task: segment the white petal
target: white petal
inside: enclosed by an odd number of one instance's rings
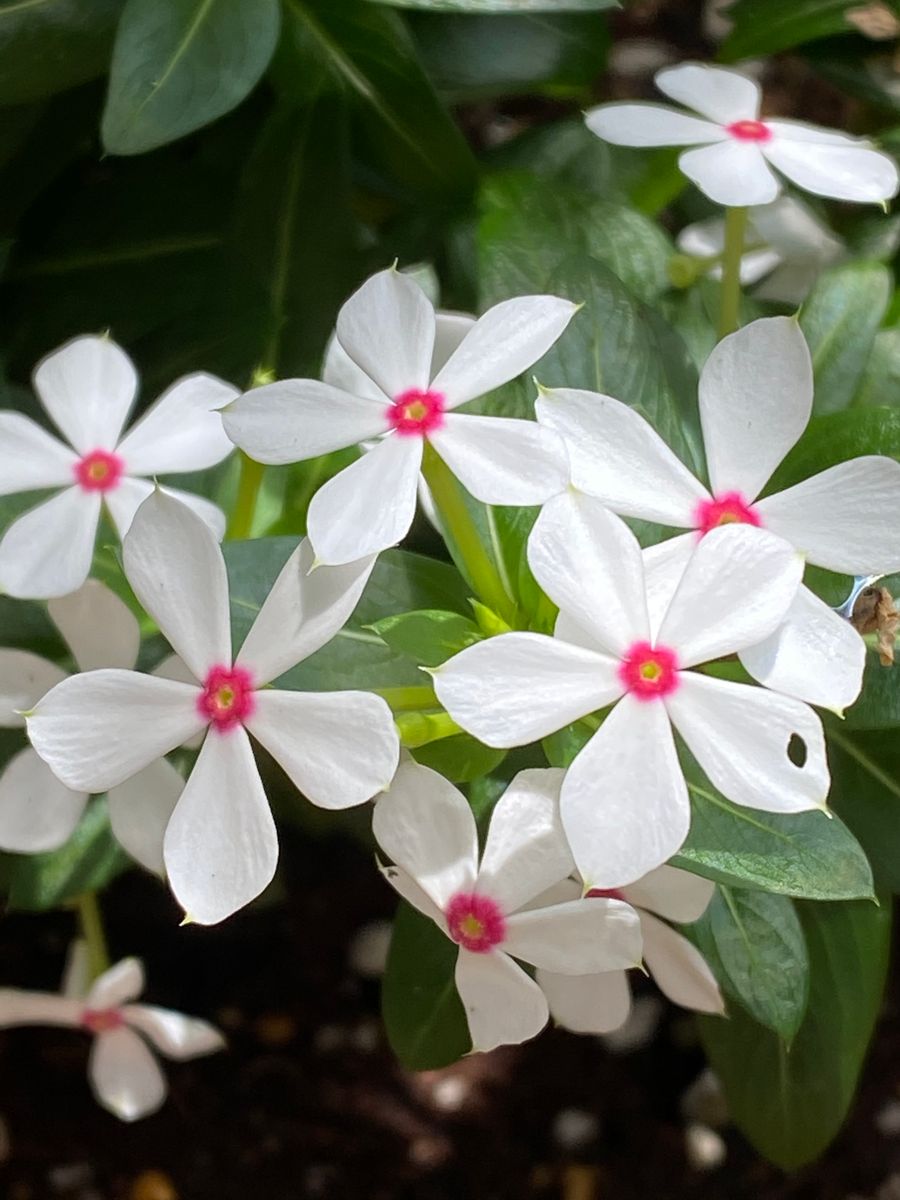
[[[708,492],[694,477],[641,415],[618,400],[592,392],[574,389],[542,389],[535,405],[538,420],[553,429],[566,442],[574,487],[600,500],[613,511],[623,516],[638,517],[676,527],[691,527],[698,502],[708,498]]]
[[[307,519],[308,533],[318,561],[330,565],[349,563],[397,544],[407,533],[414,517],[423,446],[422,438],[392,435],[386,438],[356,461],[333,477],[317,491],[310,504]]]
[[[391,400],[408,389],[428,387],[435,335],[435,319],[433,307],[418,284],[408,276],[391,269],[379,272],[366,281],[342,307],[337,320],[337,336],[343,348],[354,362],[368,374]]]
[[[432,378],[440,371],[476,323],[477,318],[465,313],[437,311],[436,319],[435,342],[433,352],[430,376]]]
[[[326,348],[322,370],[322,383],[331,388],[355,398],[362,398],[376,401],[383,409],[387,407],[388,398],[366,372],[354,362],[343,348],[336,334],[332,334]],[[313,381],[285,381],[292,383]]]
[[[687,151],[680,154],[678,166],[713,202],[726,206],[741,206],[766,204],[774,200],[780,191],[780,184],[770,169],[757,144],[731,139]]]
[[[428,436],[429,440],[453,473],[472,495],[486,504],[520,506],[538,505],[564,490],[569,479],[564,445],[550,429],[544,429],[533,421],[451,413],[446,416],[444,428]]]
[[[228,585],[224,561],[219,546],[207,525],[182,503],[156,491],[140,507],[123,545],[124,570],[130,584],[144,608],[155,620],[168,641],[198,679],[202,681],[213,665],[230,665],[232,661]]]
[[[222,416],[225,429],[232,441],[258,462],[273,464],[292,463],[354,445],[385,432],[390,426],[387,416],[388,402],[384,396],[379,399],[352,395],[328,384],[298,379],[281,381],[251,390],[234,402]]]
[[[900,524],[896,519],[900,497],[900,463],[883,456],[864,456],[840,463],[784,491],[760,501],[758,507],[766,527],[789,541],[814,564],[836,572],[851,574],[891,573],[900,569]]]
[[[101,504],[100,493],[87,493],[77,486],[67,489],[27,512],[11,524],[0,542],[0,591],[19,598],[47,598],[64,595],[76,590],[84,583],[90,571]]]
[[[277,833],[246,731],[239,727],[224,734],[209,733],[166,830],[164,856],[170,887],[191,921],[206,925],[218,923],[255,899],[273,879],[278,859]]]
[[[658,642],[676,648],[680,667],[694,666],[754,645],[775,630],[785,617],[802,580],[803,560],[785,540],[753,526],[740,524],[714,528],[700,540],[687,565],[659,629]]]
[[[672,720],[712,784],[733,802],[770,812],[798,812],[824,806],[830,784],[821,722],[809,705],[761,688],[717,679],[691,672],[682,674],[680,688],[664,700]],[[793,764],[787,752],[792,736],[798,736],[806,746],[806,758],[803,767]]]
[[[519,296],[497,304],[481,316],[434,379],[432,389],[445,395],[448,407],[453,408],[485,394],[515,378],[541,358],[563,333],[579,306],[570,301],[551,295]]]
[[[691,923],[699,919],[705,911],[716,889],[711,881],[683,870],[663,865],[624,889],[623,894],[626,900],[636,907],[651,911],[678,923]]]
[[[85,1000],[86,1007],[99,1010],[115,1008],[136,998],[144,990],[145,978],[142,961],[134,957],[128,957],[117,962],[96,979],[89,990]]]
[[[772,204],[755,209],[751,218],[752,226],[777,250],[789,261],[805,260],[820,266],[837,259],[844,251],[843,243],[816,215],[807,204],[792,196],[783,195]]]
[[[160,758],[121,784],[111,789],[108,795],[108,811],[113,834],[129,855],[148,870],[160,876],[164,876],[163,846],[165,831],[184,786],[184,780],[177,770],[164,758]]]
[[[66,843],[80,820],[88,798],[86,793],[72,791],[62,785],[31,747],[25,747],[12,757],[0,773],[0,849],[20,853],[37,853],[56,849]]]
[[[124,539],[129,531],[140,505],[155,491],[176,500],[190,508],[212,531],[217,541],[222,541],[226,525],[225,516],[219,507],[204,497],[175,488],[155,486],[147,479],[124,476],[116,487],[104,495],[105,502],[120,538]]]
[[[690,812],[687,790],[677,757],[670,722],[663,702],[656,700],[644,702],[626,694],[569,767],[561,792],[562,820],[586,888],[617,888],[632,882],[667,860],[680,848],[689,830]]]
[[[616,660],[543,635],[519,632],[500,635],[472,645],[432,672],[436,693],[443,706],[460,726],[485,744],[500,748],[523,745],[547,735],[609,703],[623,692]]]
[[[455,975],[456,986],[465,1009],[474,1051],[488,1051],[501,1045],[519,1044],[537,1035],[546,1025],[549,1015],[546,998],[536,983],[507,955],[498,951],[477,954],[460,949]]]
[[[58,428],[81,455],[97,449],[114,450],[136,395],[138,383],[135,367],[123,350],[107,337],[83,336],[74,339],[44,358],[35,368],[33,382],[42,404]]]
[[[683,1007],[705,1013],[724,1014],[725,1006],[718,985],[709,967],[697,949],[685,938],[646,912],[641,919],[644,943],[644,953],[647,966],[656,983],[669,999]]]
[[[589,496],[568,492],[545,504],[532,529],[527,546],[528,563],[537,581],[558,607],[595,638],[598,648],[620,657],[634,642],[649,637],[649,629],[640,546],[628,527],[598,501]]]
[[[585,117],[587,127],[599,137],[614,144],[637,147],[697,145],[721,141],[727,136],[719,126],[669,107],[646,103],[611,103],[588,110]]]
[[[65,672],[54,664],[30,651],[0,648],[0,728],[19,728],[24,726],[25,720],[21,714],[28,711],[53,687],[67,677]]]
[[[376,802],[373,817],[373,834],[387,856],[419,885],[442,912],[455,893],[472,891],[476,878],[478,849],[476,828],[471,809],[459,790],[440,774],[412,761],[405,761],[400,764],[390,788]]]
[[[26,1025],[56,1025],[70,1027],[79,1026],[84,1005],[81,1001],[60,995],[29,991],[12,988],[0,988],[0,1029]]]
[[[863,143],[837,144],[798,137],[800,126],[790,128],[791,137],[782,136],[790,127],[779,122],[770,126],[775,136],[762,147],[765,157],[794,184],[813,194],[851,201],[880,203],[892,198],[898,191],[898,173],[896,164],[891,157]]]
[[[776,317],[758,320],[723,339],[712,352],[701,373],[699,388],[700,411],[712,489],[716,493],[739,490],[747,501],[752,501],[805,429],[812,409],[813,391],[812,365],[807,344],[794,318]]]
[[[390,708],[381,697],[362,691],[311,693],[263,689],[255,694],[255,710],[246,721],[247,728],[280,764],[297,788],[316,806],[341,810],[362,803],[388,786],[396,770],[399,754],[399,743]]]
[[[721,255],[724,249],[724,221],[719,217],[685,226],[676,239],[679,250],[698,259]],[[784,255],[775,249],[765,248],[747,251],[741,256],[740,283],[747,285],[757,282],[782,263]],[[707,271],[711,278],[721,280],[723,267],[718,263],[709,267]],[[765,239],[756,235],[755,227],[748,226],[746,241],[753,244]],[[780,203],[782,198],[763,208],[771,208]],[[755,214],[760,209],[753,209]]]
[[[552,1019],[561,1026],[574,1032],[599,1034],[611,1032],[621,1026],[628,1017],[631,1007],[631,994],[626,971],[611,971],[585,976],[571,976],[542,971],[537,971],[536,980],[547,998]]]
[[[104,667],[134,668],[140,646],[140,628],[137,620],[125,603],[106,586],[95,580],[88,580],[78,591],[50,601],[48,608],[49,614],[72,651],[78,667],[83,671]]]
[[[225,1048],[225,1040],[221,1033],[206,1021],[170,1010],[148,1005],[129,1005],[122,1010],[122,1015],[128,1025],[144,1034],[160,1052],[173,1059],[183,1061],[211,1053]]]
[[[493,810],[476,887],[493,898],[505,913],[514,912],[524,904],[567,877],[574,868],[574,860],[563,831],[559,811],[559,792],[564,772],[556,769],[529,769],[518,772]]]
[[[258,687],[277,677],[327,643],[343,626],[353,611],[367,583],[376,559],[371,556],[340,566],[313,568],[314,554],[309,540],[305,538],[287,560],[254,621],[237,657],[237,664],[251,670]]]
[[[660,627],[686,569],[698,544],[698,535],[692,532],[673,537],[643,550],[644,574],[652,640],[656,641]]]
[[[89,1077],[98,1102],[121,1120],[129,1122],[151,1115],[161,1107],[167,1095],[166,1082],[152,1053],[140,1036],[125,1026],[99,1035],[94,1039],[89,1062]]]
[[[642,947],[639,916],[630,905],[614,899],[591,898],[574,900],[542,909],[533,909],[517,913],[507,919],[503,951],[541,968],[563,974],[584,975],[608,970],[625,969],[640,964]]]
[[[207,724],[197,709],[198,689],[189,685],[129,671],[108,668],[66,678],[41,700],[27,720],[28,734],[36,750],[62,782],[74,790],[100,793],[124,781],[198,732]]]
[[[754,679],[769,688],[840,713],[854,702],[861,689],[866,656],[865,643],[850,623],[836,613],[807,588],[801,585],[783,623],[765,641],[741,651],[740,660]]]
[[[655,84],[666,96],[700,113],[705,117],[722,125],[727,125],[740,120],[756,120],[759,115],[761,92],[756,82],[738,72],[702,63],[687,62],[661,70],[654,77]]]
[[[424,915],[431,919],[446,935],[447,931],[447,923],[442,911],[415,881],[410,874],[397,865],[385,866],[379,863],[379,869],[382,875],[400,896]]]
[[[200,372],[182,378],[167,389],[128,432],[117,448],[129,474],[151,475],[203,470],[221,462],[234,448],[224,430],[219,410],[239,395],[238,389],[207,373]]]
[[[75,477],[74,471],[79,459],[70,449],[29,418],[14,411],[0,412],[0,496],[28,490],[71,485]]]

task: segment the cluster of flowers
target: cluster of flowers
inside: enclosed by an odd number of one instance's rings
[[[711,884],[665,865],[687,837],[691,807],[673,736],[676,730],[714,786],[737,805],[786,813],[825,809],[829,785],[822,726],[812,704],[841,712],[861,690],[865,646],[856,631],[801,583],[805,563],[860,576],[900,570],[900,464],[878,455],[855,459],[760,500],[771,475],[805,429],[813,406],[813,365],[797,322],[784,316],[759,320],[720,342],[701,373],[699,401],[709,487],[700,482],[638,413],[608,395],[538,386],[535,423],[456,411],[530,369],[565,331],[578,306],[557,296],[519,296],[475,318],[438,314],[414,280],[391,269],[371,277],[342,308],[322,380],[280,380],[243,394],[202,373],[178,382],[122,437],[137,385],[131,361],[107,338],[81,337],[45,359],[34,374],[36,393],[68,446],[19,413],[0,413],[0,491],[63,488],[13,523],[0,543],[0,589],[14,596],[47,599],[80,671],[72,676],[25,650],[0,650],[0,725],[26,724],[31,742],[0,775],[0,846],[29,853],[58,846],[72,833],[90,793],[108,792],[113,832],[137,861],[164,875],[191,922],[218,923],[259,895],[275,874],[278,838],[249,739],[264,747],[311,803],[335,810],[374,800],[373,825],[390,883],[459,946],[456,980],[476,1050],[532,1037],[551,1015],[576,1030],[608,1031],[629,1011],[625,971],[645,958],[673,999],[711,1013],[724,1007],[714,977],[689,942],[665,923],[697,920],[711,897]],[[521,771],[496,805],[482,856],[469,803],[444,777],[402,755],[392,713],[382,697],[363,691],[303,693],[271,685],[338,634],[359,600],[379,552],[403,540],[413,520],[426,456],[437,456],[475,498],[488,505],[541,506],[526,549],[532,574],[559,612],[553,634],[508,631],[466,647],[433,672],[437,698],[460,728],[493,748],[527,745],[587,716],[595,730],[569,768]],[[778,187],[767,161],[802,185],[856,199],[882,199],[897,187],[892,160],[850,138],[759,118],[756,85],[732,73],[688,65],[660,76],[660,87],[704,112],[705,120],[629,105],[605,106],[587,118],[595,132],[631,144],[710,143],[682,157],[684,171],[728,203],[719,176],[739,182],[740,202],[772,202]],[[195,470],[220,462],[236,445],[257,462],[284,465],[360,444],[365,452],[318,490],[308,508],[308,534],[287,561],[237,654],[232,642],[222,514],[204,499],[152,485],[151,476]],[[214,1049],[214,1034],[183,1037],[150,1010],[122,1004],[138,990],[137,967],[121,963],[85,1000],[40,1003],[22,993],[0,992],[0,1023],[55,1019],[98,1034],[92,1068],[96,1090],[123,1117],[154,1106],[162,1094],[135,1028],[168,1054]],[[140,633],[128,608],[88,576],[102,504],[123,537],[123,569],[134,594],[175,652],[152,673],[135,671]],[[117,1099],[112,1044],[143,1064],[144,1100]],[[635,518],[686,531],[643,550],[623,518]],[[186,782],[163,757],[179,746],[200,746]],[[735,654],[754,685],[715,661]]]

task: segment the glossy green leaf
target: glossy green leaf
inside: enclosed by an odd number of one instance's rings
[[[780,491],[836,464],[858,456],[882,454],[900,460],[900,409],[879,407],[875,408],[858,408],[813,419],[801,439],[780,466],[767,488],[767,492]]]
[[[858,405],[873,406],[887,406],[900,404],[900,328],[880,329],[873,342],[872,350],[859,383],[855,401]]]
[[[436,667],[461,650],[483,637],[474,621],[457,613],[434,610],[422,610],[416,612],[400,613],[383,618],[372,625],[372,630],[394,650],[405,655],[420,665]]]
[[[507,13],[554,13],[599,11],[621,7],[620,0],[370,0],[370,2],[389,4],[404,8],[476,14]]]
[[[871,864],[877,889],[900,893],[900,747],[896,733],[864,732],[845,729],[834,719],[828,721],[829,760],[832,776],[831,803],[864,848]]]
[[[103,74],[108,63],[116,27],[124,0],[0,0],[0,106],[21,104],[55,94]]]
[[[488,774],[499,766],[506,756],[506,751],[486,746],[468,734],[464,733],[434,741],[414,749],[413,756],[418,762],[437,771],[455,783],[470,783]]]
[[[855,0],[793,0],[789,5],[780,0],[737,0],[728,9],[728,19],[734,24],[721,49],[720,58],[727,63],[745,58],[772,54],[812,40],[843,32],[850,32],[853,27],[846,21],[845,14],[850,9],[859,7]]]
[[[723,1083],[731,1116],[759,1152],[782,1168],[793,1169],[817,1157],[837,1133],[849,1108],[882,999],[888,960],[891,919],[890,906],[862,902],[839,904],[802,904],[799,910],[809,952],[810,990],[806,1015],[789,1049],[783,1040],[736,1007],[729,1020],[699,1018],[702,1038],[713,1068]]]

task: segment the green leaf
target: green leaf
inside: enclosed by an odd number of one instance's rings
[[[877,331],[886,311],[891,291],[891,275],[886,267],[878,263],[856,262],[830,269],[819,278],[803,305],[798,319],[811,351],[815,380],[814,412],[818,415],[835,412],[847,407],[853,399],[861,380]]]
[[[456,613],[433,610],[424,610],[388,616],[374,623],[371,629],[393,649],[421,665],[432,667],[438,666],[460,650],[483,638],[475,622]]]
[[[732,29],[721,48],[719,57],[725,62],[733,62],[740,59],[772,54],[809,41],[839,33],[849,32],[853,29],[844,17],[847,10],[859,6],[855,0],[794,0],[787,5],[781,0],[737,0],[728,9],[728,17],[733,23]]]
[[[464,1010],[455,986],[454,973],[458,949],[433,922],[402,900],[397,910],[382,989],[382,1013],[390,1045],[403,1067],[409,1070],[433,1070],[449,1065],[470,1051],[471,1040]]]
[[[900,328],[880,329],[875,337],[855,398],[855,403],[867,406],[894,405],[900,403]]]
[[[855,731],[839,728],[837,720],[828,720],[829,761],[832,777],[831,803],[863,846],[871,864],[877,889],[900,893],[900,748],[896,734]]]
[[[65,845],[56,851],[36,855],[16,856],[8,900],[9,907],[14,910],[43,911],[61,906],[88,891],[100,890],[129,866],[130,861],[113,836],[110,827],[105,797],[92,801],[73,835]]]
[[[420,763],[437,771],[455,783],[469,783],[481,778],[497,768],[506,756],[506,751],[490,748],[466,733],[460,734],[428,743],[413,750],[413,757]]]
[[[879,907],[870,903],[799,905],[799,911],[808,947],[810,967],[810,992],[806,1015],[789,1049],[781,1038],[736,1009],[728,1020],[701,1017],[699,1021],[702,1038],[712,1066],[724,1085],[731,1116],[758,1151],[780,1167],[790,1170],[817,1157],[836,1134],[848,1111],[881,1003],[888,961],[891,918],[890,905]]]
[[[531,12],[552,13],[601,11],[621,7],[620,0],[370,0],[370,2],[389,4],[404,8],[449,12],[480,13],[527,13]]]
[[[790,1042],[798,1030],[804,1015],[808,998],[809,966],[804,935],[792,902],[788,898],[761,892],[719,886],[703,917],[683,930],[697,946],[716,976],[724,992],[741,1003],[754,1019]]]
[[[836,464],[861,455],[884,455],[900,460],[900,409],[879,407],[875,408],[858,408],[813,419],[802,437],[778,469],[766,489],[767,493],[778,492]]]
[[[568,768],[595,732],[585,721],[579,721],[563,728],[543,739],[542,746],[549,764],[554,767]]]
[[[103,144],[110,154],[140,154],[170,142],[208,124],[237,106],[256,85],[271,58],[278,36],[280,17],[279,0],[179,0],[175,4],[156,0],[127,0],[116,38],[102,128]]]
[[[43,98],[85,82],[103,73],[107,64],[123,0],[0,0],[0,105],[16,105]]]

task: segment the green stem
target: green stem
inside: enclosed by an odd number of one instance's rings
[[[461,733],[461,729],[446,712],[410,712],[399,714],[394,720],[403,746],[412,749]]]
[[[236,500],[228,525],[226,536],[229,540],[246,539],[251,535],[258,497],[265,469],[264,465],[253,461],[241,450],[240,455],[240,475]]]
[[[76,901],[76,905],[80,930],[87,947],[90,978],[92,982],[109,969],[110,963],[101,912],[95,891],[83,893]]]
[[[459,555],[464,572],[481,600],[506,620],[511,621],[515,618],[515,604],[504,586],[501,576],[486,550],[468,510],[459,484],[450,470],[431,445],[425,442],[422,471],[445,531]]]
[[[432,686],[416,686],[377,688],[372,690],[386,701],[393,711],[426,709],[430,707],[439,707],[436,695]]]
[[[725,224],[725,245],[722,258],[722,274],[718,334],[719,340],[738,329],[741,292],[740,269],[744,248],[748,211],[746,207],[730,207],[726,209]]]

